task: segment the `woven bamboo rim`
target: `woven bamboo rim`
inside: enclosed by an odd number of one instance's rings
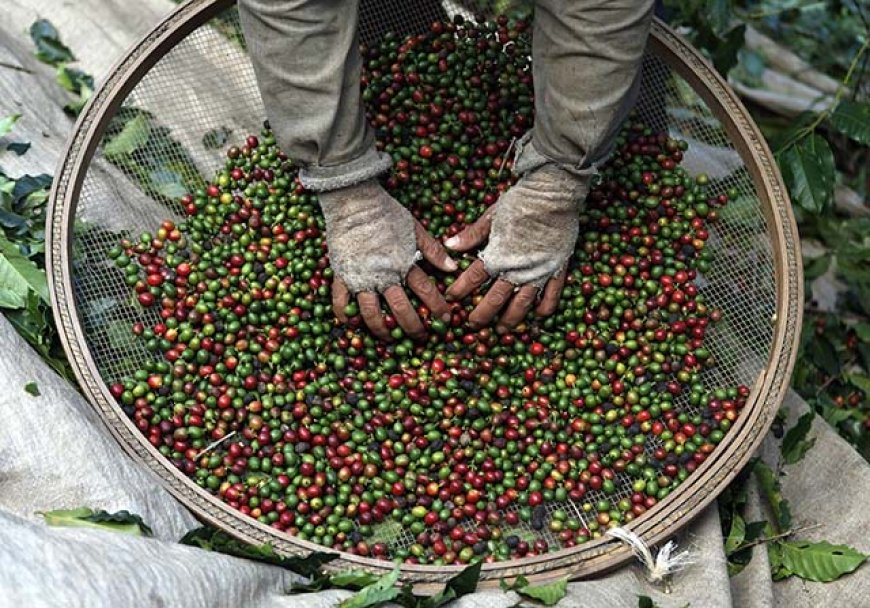
[[[762,441],[784,397],[795,360],[802,317],[803,281],[796,226],[783,181],[763,136],[731,88],[696,50],[659,20],[654,21],[647,49],[691,85],[720,121],[753,179],[766,220],[776,274],[776,312],[772,319],[773,341],[766,368],[756,378],[742,415],[709,458],[677,488],[642,517],[626,525],[653,546],[667,539],[697,516],[718,495],[748,461]],[[47,266],[53,310],[63,344],[77,378],[94,408],[126,453],[155,473],[169,492],[205,522],[252,544],[269,543],[283,555],[302,555],[325,548],[277,530],[240,513],[191,482],[149,443],[115,402],[98,371],[79,321],[70,265],[74,218],[85,174],[109,121],[135,86],[162,56],[196,29],[234,5],[234,0],[190,0],[176,9],[128,51],[116,65],[81,114],[58,166],[50,198]],[[562,577],[581,578],[603,573],[632,559],[631,550],[614,539],[602,538],[568,549],[512,561],[482,565],[481,587],[496,585],[499,579],[523,575],[536,583]],[[461,571],[461,566],[429,566],[402,564],[401,579],[425,591]],[[383,575],[395,567],[394,563],[343,553],[323,568],[328,571],[355,569]]]

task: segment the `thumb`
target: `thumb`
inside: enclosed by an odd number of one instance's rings
[[[494,207],[491,207],[473,224],[465,228],[460,232],[454,236],[447,239],[444,243],[446,247],[455,251],[464,252],[468,251],[480,245],[483,241],[487,239],[491,230]]]
[[[420,223],[415,221],[415,233],[418,248],[424,258],[433,265],[443,271],[448,272],[455,272],[458,268],[456,262],[451,258],[440,242],[427,232]]]

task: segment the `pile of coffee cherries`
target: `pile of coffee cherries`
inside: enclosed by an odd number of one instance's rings
[[[441,322],[416,302],[429,334],[426,342],[411,342],[388,314],[393,343],[376,342],[353,309],[347,326],[337,323],[330,306],[331,273],[317,198],[299,185],[293,163],[278,149],[268,129],[228,150],[226,163],[209,187],[180,199],[187,216],[179,225],[167,220],[153,233],[122,242],[109,253],[143,307],[159,310],[160,322],[131,328],[154,357],[137,372],[111,385],[111,392],[149,442],[196,483],[242,513],[299,538],[358,555],[423,564],[451,564],[514,559],[574,546],[645,514],[706,460],[737,418],[750,392],[744,385],[707,389],[700,375],[716,363],[704,340],[722,313],[706,304],[696,281],[709,267],[708,228],[729,197],[705,195],[706,178],[689,176],[680,165],[686,145],[634,122],[627,124],[583,211],[581,232],[557,313],[546,319],[529,318],[512,333],[498,336],[490,327],[472,331],[465,322],[480,294],[454,306],[451,322]],[[495,22],[435,23],[428,34],[404,40],[388,36],[377,46],[364,49],[363,97],[380,145],[396,162],[384,185],[436,235],[452,235],[482,214],[511,185],[510,144],[533,124],[533,107],[527,24],[501,19]],[[442,291],[455,279],[429,269]]]

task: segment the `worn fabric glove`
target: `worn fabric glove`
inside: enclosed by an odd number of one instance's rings
[[[368,291],[380,292],[392,285],[401,283],[417,257],[414,218],[373,179],[358,185],[320,193],[319,197],[326,224],[326,237],[329,248],[331,266],[353,293]]]
[[[487,324],[508,300],[512,298],[496,329],[502,333],[517,325],[531,308],[542,288],[546,287],[536,312],[545,316],[555,311],[565,276],[565,269],[574,249],[579,229],[579,214],[587,193],[592,171],[579,174],[569,172],[549,162],[532,171],[522,178],[509,190],[474,224],[445,242],[446,246],[457,251],[468,251],[478,246],[489,236],[489,241],[477,260],[453,283],[447,293],[448,299],[459,300],[491,278],[497,279],[482,301],[468,318],[473,327]]]
[[[333,305],[336,316],[343,321],[347,320],[345,310],[351,295],[357,295],[360,311],[367,325],[380,339],[389,340],[390,336],[380,312],[379,292],[383,295],[402,329],[416,339],[425,335],[422,323],[402,288],[404,282],[416,294],[433,315],[443,319],[449,317],[449,307],[435,286],[415,263],[420,256],[444,272],[452,272],[458,267],[442,247],[412,216],[410,212],[389,195],[376,180],[368,180],[356,185],[319,193],[320,203],[326,222],[326,235],[331,265],[336,274],[333,289]]]
[[[519,324],[534,304],[541,287],[545,285],[537,313],[544,316],[554,313],[565,278],[563,270],[577,239],[579,207],[598,164],[608,157],[619,129],[634,103],[640,83],[640,69],[652,18],[653,0],[536,0],[532,49],[536,115],[534,128],[520,140],[512,169],[524,177],[475,224],[444,244],[461,252],[478,246],[491,233],[490,242],[475,263],[447,290],[448,299],[461,299],[492,277],[499,277],[469,317],[471,326],[487,325],[507,303],[496,329],[503,333]]]

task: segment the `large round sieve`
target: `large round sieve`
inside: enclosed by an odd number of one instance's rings
[[[259,129],[265,116],[232,0],[190,0],[165,19],[115,66],[82,114],[57,172],[52,198],[49,235],[49,271],[55,316],[71,363],[89,399],[125,450],[157,474],[170,491],[204,520],[244,540],[259,544],[267,541],[283,554],[298,554],[323,548],[265,525],[230,508],[182,474],[147,441],[120,408],[106,387],[153,356],[130,333],[132,322],[157,322],[156,314],[130,305],[130,290],[105,254],[121,237],[153,229],[162,219],[182,216],[175,200],[207,179],[222,165],[224,147]],[[645,61],[638,113],[647,124],[690,142],[684,165],[692,173],[708,173],[715,194],[734,188],[740,195],[722,211],[722,219],[711,228],[710,246],[716,251],[711,270],[697,284],[709,302],[726,312],[709,341],[719,365],[706,373],[709,385],[726,382],[751,386],[751,395],[737,422],[712,455],[671,494],[628,526],[653,545],[674,534],[714,499],[752,455],[772,422],[787,387],[795,355],[803,297],[796,229],[782,181],[762,136],[733,92],[698,53],[660,22],[655,22]],[[631,559],[629,548],[603,537],[571,548],[513,561],[483,565],[483,579],[492,580],[522,574],[528,577],[589,576]],[[462,9],[458,3],[404,3],[362,2],[361,36],[369,41],[388,29],[409,34]],[[402,579],[421,583],[442,581],[460,568],[403,564]],[[393,564],[344,553],[327,568],[388,572]],[[563,506],[583,518],[582,509],[570,502]],[[120,143],[119,130],[137,122]],[[616,497],[627,495],[624,482]]]

